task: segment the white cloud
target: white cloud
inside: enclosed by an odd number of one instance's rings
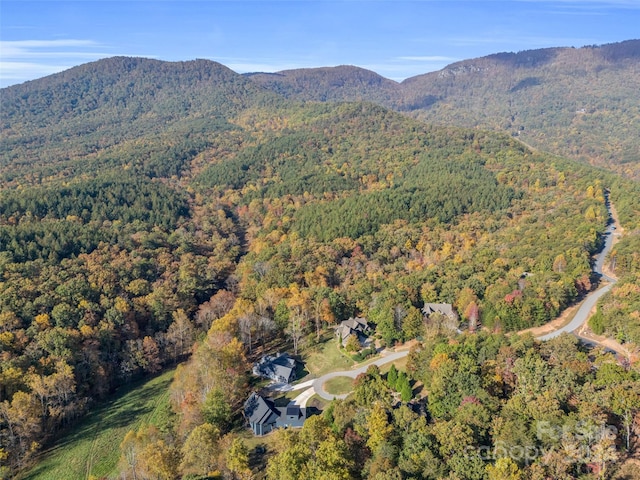
[[[84,61],[98,59],[109,55],[100,51],[104,47],[93,40],[75,39],[33,40],[0,40],[0,86],[5,86],[46,76],[65,70]]]
[[[4,83],[10,80],[22,80],[44,76],[59,72],[70,68],[70,66],[64,65],[46,65],[38,63],[4,61],[3,59],[0,63],[0,80]],[[7,82],[11,84],[15,82]]]
[[[92,40],[80,39],[57,39],[53,40],[0,40],[0,88],[57,73],[83,63],[117,55],[128,56],[150,56],[146,55],[136,55],[108,52],[108,46]]]
[[[55,58],[60,58],[65,57],[70,58],[85,59],[102,58],[109,54],[94,52],[68,51],[44,52],[40,52],[26,51],[17,55],[5,55],[4,51],[0,53],[0,58],[7,58],[21,59],[40,58],[44,59]]]
[[[12,57],[21,56],[27,54],[37,54],[38,51],[32,49],[66,48],[67,47],[94,47],[100,45],[93,41],[89,40],[62,39],[64,40],[24,40],[14,41],[0,40],[0,54],[4,57]]]

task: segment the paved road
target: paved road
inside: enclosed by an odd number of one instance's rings
[[[311,386],[305,390],[299,395],[289,402],[289,405],[297,405],[301,408],[305,408],[308,401],[315,393],[315,389]]]
[[[270,384],[266,387],[267,390],[283,392],[295,391],[307,388],[311,386],[314,380],[310,380],[297,384],[293,384],[274,382]]]
[[[385,350],[381,354],[382,356],[374,361],[355,369],[345,371],[341,371],[329,373],[317,379],[313,383],[313,387],[316,393],[324,399],[329,400],[336,398],[343,399],[347,397],[347,394],[337,395],[330,394],[324,389],[324,385],[328,380],[339,377],[345,377],[356,378],[360,373],[365,373],[369,366],[374,365],[380,366],[394,361],[403,358],[408,355],[409,350],[406,350],[398,352],[390,352]]]
[[[615,227],[612,223],[607,229],[605,233],[605,244],[602,250],[596,257],[593,270],[603,280],[609,283],[596,290],[588,295],[571,321],[563,327],[553,332],[538,337],[539,340],[548,340],[556,337],[566,332],[567,333],[573,332],[583,325],[590,317],[590,313],[595,306],[598,300],[612,288],[617,280],[604,274],[603,269],[604,262],[612,246],[613,236],[616,235],[615,231]]]
[[[613,287],[613,283],[604,286],[588,295],[573,318],[570,323],[559,329],[544,335],[537,338],[540,340],[548,340],[556,337],[566,332],[567,333],[573,332],[582,326],[590,317],[590,313],[595,306],[598,300]]]
[[[574,332],[588,320],[591,312],[598,300],[612,288],[617,279],[608,276],[603,273],[604,262],[612,246],[613,237],[617,234],[615,224],[610,224],[605,233],[605,244],[602,250],[596,257],[593,270],[600,278],[608,283],[597,290],[588,295],[569,324],[553,332],[538,337],[539,340],[548,340],[564,333]],[[349,394],[334,395],[325,391],[324,385],[328,380],[338,377],[346,377],[355,378],[360,374],[366,372],[369,366],[374,364],[378,366],[403,358],[408,354],[409,350],[397,352],[390,352],[386,350],[381,353],[381,357],[372,362],[352,370],[333,372],[314,380],[310,380],[294,386],[289,386],[288,390],[306,389],[290,402],[305,408],[308,400],[316,393],[323,399],[329,400],[346,398]]]
[[[385,349],[381,354],[380,358],[354,369],[343,371],[332,372],[318,378],[296,386],[292,389],[296,390],[311,386],[290,402],[290,404],[295,404],[301,407],[305,407],[308,400],[316,393],[325,400],[342,399],[346,398],[349,394],[334,395],[326,392],[324,385],[328,380],[339,377],[345,377],[356,378],[360,373],[365,373],[369,366],[374,365],[380,366],[394,361],[403,358],[408,355],[409,350],[405,350],[397,352],[391,352]]]

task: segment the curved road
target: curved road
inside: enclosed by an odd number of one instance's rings
[[[566,332],[567,333],[573,332],[583,325],[589,318],[592,310],[600,298],[612,288],[616,281],[616,279],[608,276],[603,273],[603,268],[604,262],[612,246],[613,237],[616,228],[613,222],[607,229],[605,233],[605,244],[602,250],[596,257],[593,269],[594,272],[599,275],[602,280],[609,282],[608,284],[589,294],[584,301],[576,313],[573,319],[568,324],[561,328],[545,335],[536,338],[540,340],[548,340],[556,337]],[[611,211],[609,207],[610,215]]]
[[[596,257],[593,270],[600,278],[608,283],[587,296],[571,321],[562,328],[536,338],[540,340],[548,340],[556,337],[564,333],[570,333],[575,331],[587,321],[598,300],[611,289],[617,280],[604,274],[603,266],[607,256],[611,249],[617,221],[613,220],[605,232],[605,243],[603,249]],[[370,365],[380,366],[407,356],[410,350],[391,352],[384,350],[381,357],[372,362],[352,370],[333,372],[290,388],[295,390],[306,389],[291,402],[305,408],[308,400],[316,393],[325,400],[342,399],[346,398],[348,394],[335,395],[327,393],[323,386],[328,380],[339,377],[346,377],[355,378],[360,374],[366,372]],[[607,204],[610,216],[612,215],[611,207]]]
[[[409,349],[397,352],[392,352],[385,350],[381,352],[381,357],[355,369],[328,373],[323,376],[300,385],[312,387],[307,389],[290,402],[301,407],[305,407],[308,400],[316,393],[325,400],[342,399],[346,398],[348,394],[334,395],[326,392],[324,385],[329,379],[340,377],[345,377],[356,378],[359,374],[364,373],[372,365],[380,366],[389,363],[407,356],[410,350]]]
[[[569,333],[574,331],[583,325],[587,321],[590,316],[590,313],[595,306],[598,300],[613,287],[613,283],[609,283],[609,284],[589,294],[576,313],[573,319],[566,325],[559,329],[537,338],[539,340],[545,341],[556,337],[564,333]]]
[[[322,398],[327,400],[331,400],[335,398],[342,399],[346,398],[348,394],[336,395],[330,394],[325,391],[324,385],[328,380],[339,377],[346,377],[355,378],[359,375],[366,372],[368,368],[372,365],[380,366],[402,358],[409,354],[409,350],[406,350],[398,352],[389,352],[385,350],[381,352],[382,356],[374,361],[352,370],[335,372],[329,373],[313,381],[313,387],[316,393]]]

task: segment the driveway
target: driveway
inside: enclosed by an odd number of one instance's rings
[[[336,395],[326,392],[324,385],[328,380],[339,377],[344,377],[355,378],[362,373],[365,373],[371,365],[381,366],[407,356],[410,350],[408,349],[402,351],[394,352],[388,350],[384,350],[380,353],[381,357],[351,370],[333,372],[326,374],[319,378],[307,381],[297,385],[287,386],[290,388],[280,391],[287,391],[305,389],[302,393],[293,399],[289,405],[295,404],[302,408],[305,407],[309,399],[316,393],[325,400],[342,399],[346,398],[349,394],[344,394]]]

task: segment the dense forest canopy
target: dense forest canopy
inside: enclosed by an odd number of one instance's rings
[[[637,408],[612,410],[606,399],[636,391],[637,371],[623,370],[607,355],[591,357],[573,341],[549,347],[502,334],[544,324],[594,288],[590,257],[601,247],[608,218],[604,197],[607,190],[628,233],[612,253],[620,281],[600,307],[593,328],[627,342],[638,342],[637,233],[640,211],[637,183],[610,172],[531,149],[510,135],[452,126],[434,126],[370,102],[295,102],[211,61],[170,63],[119,57],[77,67],[61,74],[2,90],[0,140],[0,458],[3,476],[13,476],[59,433],[119,386],[180,362],[171,391],[173,423],[164,432],[144,427],[121,440],[123,452],[161,452],[145,464],[150,477],[167,478],[218,471],[229,479],[248,475],[248,455],[237,435],[242,404],[249,392],[248,364],[272,344],[298,351],[316,344],[338,322],[359,314],[373,322],[381,346],[420,339],[400,388],[406,398],[409,378],[425,386],[427,414],[417,420],[408,411],[391,409],[394,396],[375,371],[358,382],[356,400],[334,405],[322,420],[281,441],[266,472],[269,479],[306,434],[342,450],[350,478],[378,478],[386,468],[394,478],[437,478],[471,468],[483,479],[492,468],[525,469],[493,460],[468,466],[443,433],[458,428],[468,446],[497,441],[517,430],[531,434],[535,418],[522,402],[540,401],[557,424],[591,409],[618,421]],[[451,302],[461,318],[454,326],[423,319],[420,309],[429,302]],[[299,471],[324,472],[314,452],[299,452]],[[542,392],[562,380],[556,360],[573,371],[564,391]],[[402,433],[377,437],[365,426],[375,420]],[[529,392],[520,384],[543,369],[545,381]],[[593,365],[611,364],[611,389]],[[389,83],[364,75],[359,81],[371,88]],[[417,459],[410,450],[415,441],[430,458]],[[584,473],[587,467],[576,463],[565,474]],[[483,333],[454,339],[457,329]],[[473,427],[464,423],[476,414],[483,421]],[[214,450],[207,462],[193,452]],[[455,384],[445,388],[446,375],[457,375]],[[489,432],[489,417],[504,422]],[[368,401],[376,391],[383,404]],[[128,462],[121,470],[135,477]],[[493,60],[513,64],[510,56]],[[558,351],[571,356],[561,362]],[[152,469],[164,464],[164,474]]]
[[[171,63],[139,58],[115,57],[83,65],[41,80],[3,89],[0,107],[2,111],[2,124],[0,148],[0,171],[3,184],[13,184],[26,176],[29,182],[37,182],[60,176],[73,178],[84,173],[128,168],[137,173],[152,176],[176,176],[194,156],[208,147],[206,140],[212,132],[233,128],[226,119],[250,107],[277,105],[281,100],[216,62],[203,60]]]

